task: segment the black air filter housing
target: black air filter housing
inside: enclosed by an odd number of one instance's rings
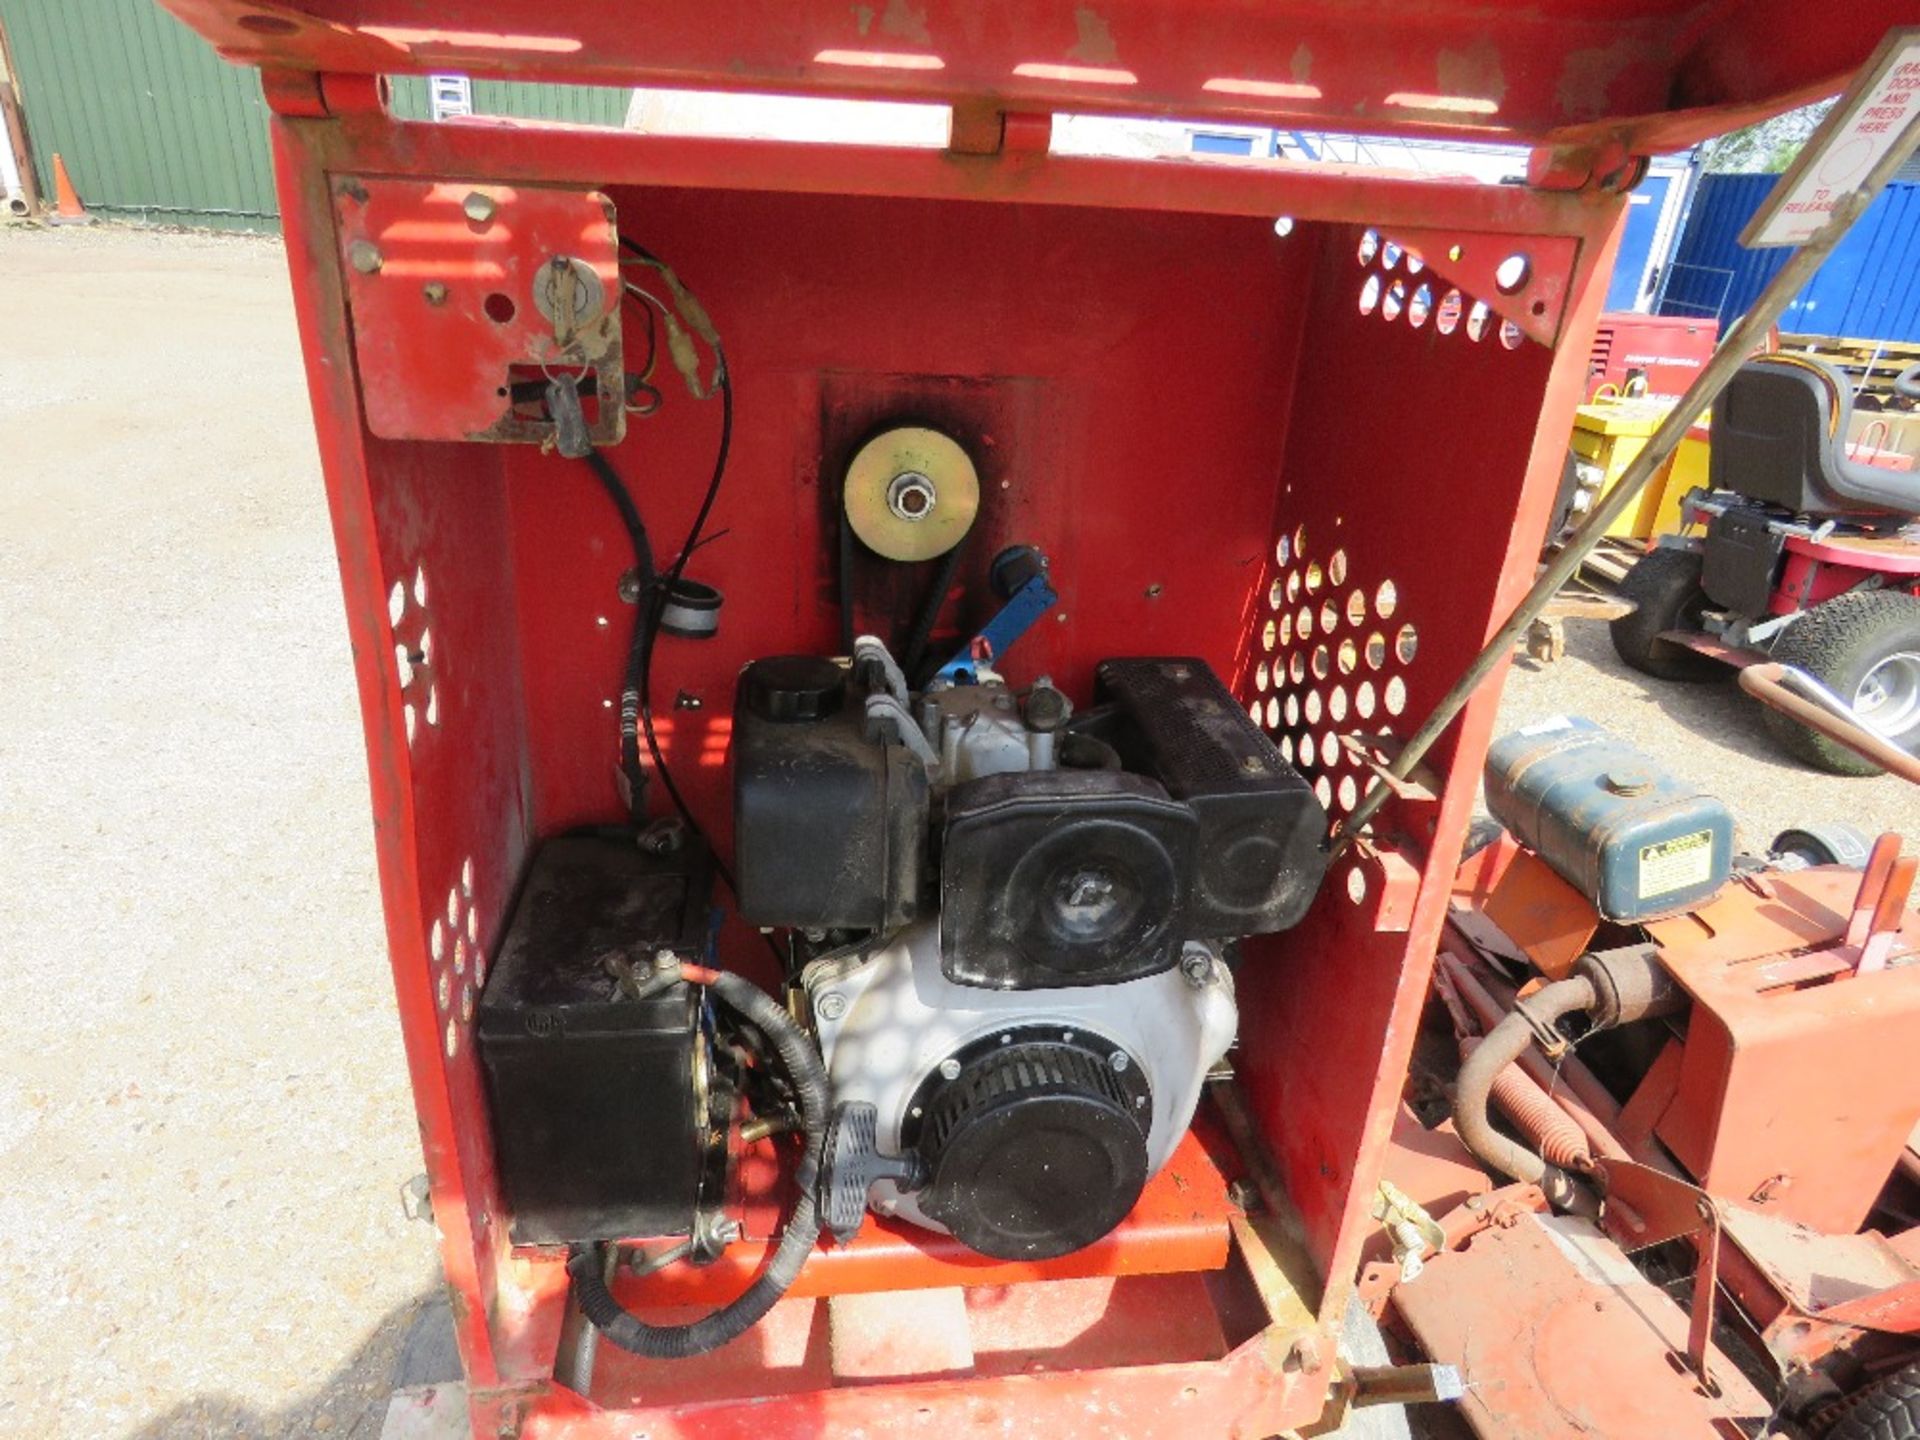
[[[1097,667],[1097,700],[1113,705],[1119,722],[1110,733],[1127,769],[1157,776],[1171,797],[1191,808],[1198,823],[1190,885],[1184,901],[1186,934],[1196,938],[1223,938],[1280,931],[1297,923],[1316,895],[1327,868],[1328,816],[1309,786],[1203,660],[1192,657],[1109,658]]]
[[[942,971],[956,983],[999,989],[1030,989],[1116,983],[1171,968],[1188,933],[1186,905],[1197,827],[1193,810],[1175,801],[1153,778],[1114,771],[1057,770],[989,776],[958,785],[949,792],[941,872]]]

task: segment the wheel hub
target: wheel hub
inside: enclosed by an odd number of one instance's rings
[[[1899,652],[1878,662],[1858,684],[1851,706],[1863,724],[1886,739],[1899,740],[1920,727],[1920,652]]]

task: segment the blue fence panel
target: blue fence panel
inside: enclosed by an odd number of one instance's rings
[[[1920,184],[1889,185],[1787,310],[1780,325],[1785,331],[1899,341],[1920,341]],[[1659,309],[1662,314],[1704,316],[1727,322],[1745,311],[1791,253],[1789,249],[1745,250],[1736,238],[1780,178],[1773,175],[1709,175],[1702,178],[1672,263]]]

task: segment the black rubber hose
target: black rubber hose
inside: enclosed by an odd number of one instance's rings
[[[820,1223],[815,1200],[829,1112],[829,1085],[822,1062],[811,1040],[774,999],[737,975],[686,967],[682,974],[708,982],[715,996],[757,1027],[771,1040],[778,1058],[792,1082],[801,1113],[806,1148],[795,1179],[800,1195],[770,1262],[741,1297],[698,1321],[674,1326],[649,1325],[617,1302],[605,1281],[598,1247],[577,1247],[567,1264],[576,1297],[586,1318],[615,1346],[645,1358],[676,1359],[708,1353],[734,1340],[762,1318],[792,1285],[818,1240]]]
[[[1491,1029],[1462,1065],[1457,1077],[1453,1117],[1457,1134],[1470,1153],[1491,1168],[1514,1179],[1538,1185],[1552,1202],[1563,1209],[1581,1206],[1586,1193],[1569,1173],[1494,1128],[1489,1116],[1489,1099],[1495,1077],[1533,1044],[1535,1022],[1550,1025],[1575,1012],[1592,1009],[1598,997],[1593,982],[1585,976],[1574,976],[1545,986],[1524,1002],[1528,1013],[1513,1012]]]

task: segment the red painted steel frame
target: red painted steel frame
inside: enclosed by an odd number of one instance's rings
[[[654,4],[642,11],[591,0],[163,0],[231,58],[262,67],[372,73],[450,72],[558,82],[710,87],[992,104],[1011,110],[1177,115],[1292,127],[1479,136],[1610,150],[1614,159],[1682,148],[1778,110],[1833,94],[1887,29],[1916,18],[1913,0],[1848,0],[1841,13],[1815,22],[1799,0],[1370,0],[1360,7],[1317,0],[1094,0],[738,0],[728,5]]]
[[[697,574],[729,594],[720,640],[665,644],[656,688],[699,696],[662,737],[693,807],[727,845],[725,718],[733,673],[750,655],[833,644],[829,531],[834,470],[862,426],[903,406],[953,413],[982,448],[990,538],[1031,538],[1052,554],[1063,603],[1010,665],[1016,682],[1046,670],[1077,692],[1100,655],[1173,649],[1215,662],[1342,809],[1366,778],[1332,732],[1411,730],[1528,583],[1585,370],[1621,201],[1343,170],[915,152],[693,140],[494,123],[405,125],[365,110],[275,119],[274,142],[289,256],[361,688],[389,946],[477,1434],[520,1423],[539,1436],[792,1434],[859,1424],[938,1425],[945,1433],[1079,1428],[1096,1401],[1111,1434],[1268,1433],[1317,1415],[1329,1367],[1259,1336],[1216,1360],[823,1391],[646,1411],[596,1412],[550,1382],[565,1289],[555,1263],[509,1253],[464,1009],[534,836],[616,811],[612,711],[628,618],[614,591],[628,560],[617,522],[580,468],[527,447],[385,441],[364,427],[328,186],[339,175],[457,177],[604,190],[626,228],[680,269],[726,337],[740,399],[733,464]],[[1494,682],[1430,759],[1440,799],[1396,802],[1376,830],[1382,854],[1344,859],[1302,926],[1254,946],[1241,973],[1242,1083],[1298,1213],[1322,1327],[1337,1323],[1371,1222],[1368,1216],[1494,711]],[[1361,310],[1365,226],[1453,238],[1469,264],[1513,249],[1563,258],[1537,280],[1563,301],[1557,349],[1441,323],[1445,252],[1382,278],[1433,287],[1421,326]],[[663,547],[686,526],[710,463],[716,413],[673,390],[614,452]],[[393,662],[396,637],[432,656],[404,691]],[[1409,913],[1401,897],[1410,860],[1421,880]]]

